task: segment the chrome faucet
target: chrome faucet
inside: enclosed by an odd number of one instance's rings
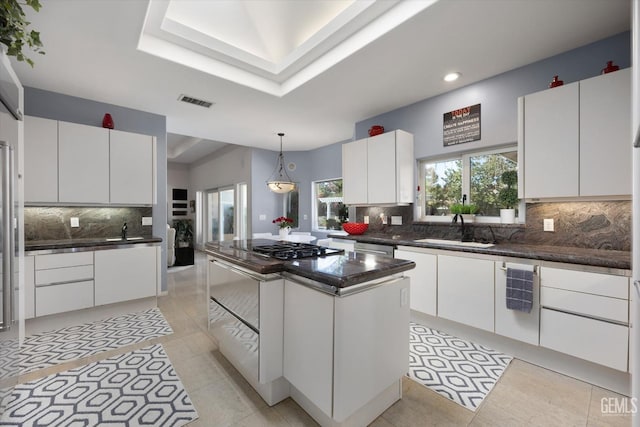
[[[126,240],[127,231],[128,227],[126,222],[125,221],[122,227],[121,232],[122,240]]]

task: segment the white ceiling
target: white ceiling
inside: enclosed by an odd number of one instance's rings
[[[35,67],[13,62],[23,85],[166,115],[169,135],[168,159],[188,163],[229,143],[278,150],[277,132],[285,132],[284,150],[307,150],[352,138],[356,122],[622,32],[630,28],[630,0],[622,0],[362,0],[249,0],[44,0],[39,14],[25,8],[33,28],[41,32],[46,56],[34,55]],[[216,103],[208,109],[177,101],[182,94]],[[444,83],[441,76],[453,70],[462,72],[462,78],[454,83]]]

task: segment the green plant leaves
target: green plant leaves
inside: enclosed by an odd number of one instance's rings
[[[4,44],[7,48],[7,55],[15,57],[19,61],[28,63],[31,67],[35,66],[33,60],[26,56],[22,51],[28,46],[30,50],[41,55],[46,53],[41,49],[43,45],[38,31],[26,29],[31,23],[25,20],[26,17],[22,5],[29,6],[37,12],[42,8],[39,0],[24,0],[24,3],[20,3],[16,0],[0,0],[0,43]]]

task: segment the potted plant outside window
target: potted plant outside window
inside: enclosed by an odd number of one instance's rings
[[[465,223],[469,222],[473,222],[475,215],[478,211],[477,205],[471,204],[460,204],[456,203],[451,205],[450,210],[450,214],[454,215],[458,214],[463,216]]]
[[[517,171],[513,170],[503,172],[501,179],[503,186],[498,195],[498,199],[501,207],[500,212],[501,223],[506,224],[511,224],[515,223],[515,209],[519,202],[517,186]]]

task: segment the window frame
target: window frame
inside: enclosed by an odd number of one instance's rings
[[[425,164],[429,163],[460,160],[462,164],[461,176],[462,184],[462,192],[460,198],[465,193],[468,197],[468,203],[474,203],[471,199],[471,181],[470,177],[471,169],[471,157],[496,154],[511,151],[519,152],[517,144],[509,144],[502,146],[470,151],[465,151],[425,158],[419,160],[420,200],[420,209],[421,215],[415,220],[427,222],[440,222],[444,223],[452,221],[450,216],[432,215],[426,215],[422,212],[424,208],[424,202],[426,199],[426,188],[424,184],[426,179],[425,168]],[[500,224],[500,216],[476,216],[474,222],[479,223]],[[516,218],[516,224],[524,224],[525,220],[525,200],[520,198],[518,206],[518,215]],[[518,156],[518,165],[516,170],[519,170],[521,162],[520,156]],[[519,179],[522,179],[519,173]]]
[[[311,201],[312,207],[311,229],[313,232],[328,233],[337,231],[339,230],[323,229],[318,228],[318,212],[317,203],[318,199],[316,193],[316,184],[322,182],[335,181],[340,180],[344,182],[343,177],[334,177],[336,178],[319,179],[311,182]],[[343,197],[342,203],[344,203],[344,189],[342,199]]]

